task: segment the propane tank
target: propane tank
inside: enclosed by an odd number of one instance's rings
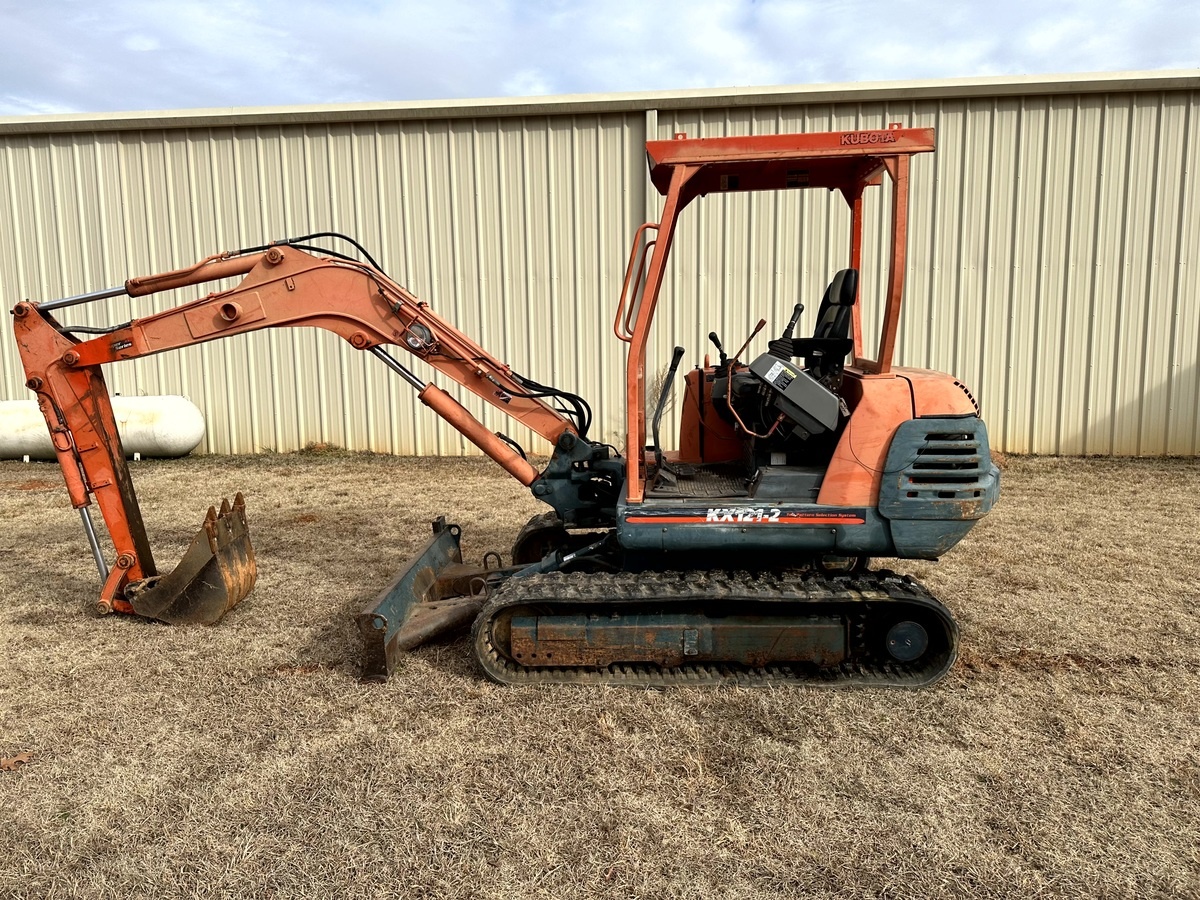
[[[205,421],[202,413],[189,399],[176,395],[148,396],[118,396],[111,397],[111,403],[126,456],[161,457],[173,458],[185,456],[199,444],[205,434]],[[47,427],[36,401],[32,400],[0,401],[0,459],[56,459]]]

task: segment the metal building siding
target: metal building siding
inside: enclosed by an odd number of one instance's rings
[[[953,372],[979,397],[996,447],[1020,453],[1200,453],[1200,288],[1196,273],[1200,205],[1188,176],[1200,170],[1195,89],[1137,91],[1135,77],[1106,94],[1104,86],[1023,96],[1016,89],[884,91],[854,100],[844,92],[774,103],[767,98],[673,98],[549,104],[539,115],[507,110],[303,122],[300,117],[210,116],[211,125],[137,130],[93,124],[76,132],[0,132],[0,285],[7,308],[21,298],[47,299],[118,284],[126,277],[188,265],[205,254],[313,231],[338,230],[356,236],[392,275],[520,373],[585,395],[597,411],[593,437],[622,442],[624,347],[611,335],[612,320],[633,232],[662,199],[646,186],[644,136],[743,134],[883,127],[891,121],[937,129],[938,151],[913,160],[905,302],[896,361]],[[123,393],[184,393],[206,412],[208,452],[287,450],[318,442],[407,454],[474,452],[373,359],[321,330],[293,329],[246,336],[110,367],[110,387]],[[809,308],[799,328],[809,328],[824,286],[847,259],[848,214],[841,198],[815,192],[709,197],[694,203],[681,220],[651,348],[651,376],[667,364],[673,344],[686,346],[685,367],[703,359],[711,330],[736,350],[761,316],[775,333],[799,299]],[[862,289],[867,340],[877,340],[886,276],[876,270],[887,245],[887,187],[869,200]],[[62,311],[63,321],[94,326],[126,320],[203,294],[206,288]],[[545,445],[469,394],[437,379],[493,430],[503,430],[533,451]],[[13,341],[0,341],[0,397],[28,397]],[[406,357],[422,377],[432,371]]]
[[[128,276],[184,266],[209,253],[314,231],[339,230],[358,238],[393,276],[521,373],[585,394],[597,409],[597,434],[613,441],[621,427],[623,352],[608,339],[627,237],[640,219],[643,172],[628,162],[641,156],[643,114],[529,119],[437,120],[325,126],[239,128],[4,138],[0,150],[3,179],[0,274],[9,306],[19,298],[49,299],[120,283]],[[254,334],[109,367],[109,389],[121,393],[183,393],[205,410],[208,426],[204,450],[219,453],[298,448],[313,442],[407,454],[472,452],[474,448],[415,401],[415,395],[374,360],[319,329],[291,329]],[[115,323],[203,295],[207,288],[63,310],[63,321],[91,326]],[[532,449],[545,449],[539,439],[454,384],[443,384],[493,430],[502,430]],[[5,397],[27,397],[13,341],[2,341]],[[429,378],[433,372],[411,358],[405,361]]]

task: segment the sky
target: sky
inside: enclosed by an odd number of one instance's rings
[[[156,0],[0,0],[0,116],[21,115],[502,97],[999,76],[1196,68],[1200,63],[1200,5],[1196,3],[1123,0],[1008,0],[1004,2],[956,2],[897,0],[484,0]]]

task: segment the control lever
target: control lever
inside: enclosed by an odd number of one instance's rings
[[[728,359],[717,333],[714,331],[709,333],[708,338],[714,345],[719,355],[719,364],[718,368],[723,368],[727,367]]]
[[[790,360],[794,354],[792,340],[795,327],[804,309],[803,303],[796,303],[791,317],[780,338],[769,342],[769,350],[773,356],[786,360]]]
[[[795,326],[804,310],[803,303],[796,303],[791,317],[781,336],[783,338],[788,339],[792,338]]]
[[[767,323],[765,319],[760,319],[757,324],[741,347],[733,357],[733,362],[736,364],[741,355],[748,347],[751,342],[766,325]]]
[[[685,352],[684,348],[677,345],[674,349],[672,360],[664,380],[656,406],[652,422],[655,460],[658,470],[668,469],[664,464],[659,435],[660,422],[678,367]]]

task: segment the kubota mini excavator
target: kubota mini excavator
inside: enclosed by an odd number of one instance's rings
[[[925,686],[945,674],[956,656],[957,630],[949,611],[912,578],[868,569],[869,557],[937,558],[958,542],[999,496],[999,476],[972,393],[950,375],[893,366],[905,266],[909,166],[912,155],[934,150],[934,131],[893,126],[877,130],[647,142],[651,183],[665,196],[660,222],[643,224],[635,238],[613,329],[626,344],[626,455],[589,437],[590,409],[581,397],[518,375],[392,280],[353,240],[362,260],[313,245],[331,234],[313,235],[206,258],[190,268],[127,281],[122,287],[59,300],[17,303],[12,314],[25,371],[50,430],[73,506],[79,509],[103,581],[97,608],[175,622],[213,623],[251,591],[256,572],[242,496],[211,511],[178,568],[161,576],[152,557],[100,368],[108,364],[269,327],[314,326],[331,331],[379,360],[418,391],[421,399],[551,508],[517,535],[510,567],[486,568],[462,563],[458,527],[438,520],[429,544],[358,619],[365,639],[364,678],[386,679],[403,653],[434,635],[472,623],[474,653],[484,673],[500,682],[668,684],[800,682],[824,685]],[[709,334],[719,358],[686,374],[678,448],[664,449],[659,425],[683,349],[676,348],[665,386],[646,408],[647,341],[679,215],[692,200],[716,193],[820,188],[839,191],[850,207],[849,261],[821,297],[812,336],[794,336],[802,304],[764,352],[742,359],[751,339],[729,357],[716,334]],[[865,350],[858,304],[864,195],[887,174],[892,185],[890,266],[878,348],[873,360]],[[62,309],[123,294],[137,296],[243,275],[236,287],[104,330],[61,325],[53,315]],[[387,352],[400,346],[543,437],[554,451],[540,472],[510,440],[491,432],[443,389],[426,382]],[[115,549],[107,561],[88,512],[96,499]]]

